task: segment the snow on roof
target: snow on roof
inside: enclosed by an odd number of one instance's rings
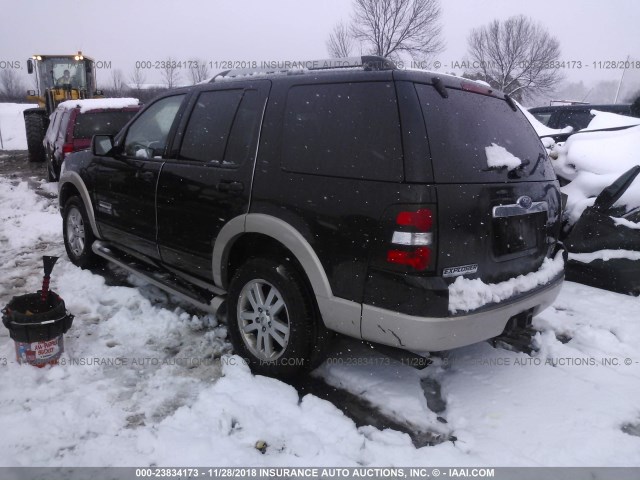
[[[67,109],[73,109],[80,106],[80,112],[84,113],[91,110],[104,109],[120,109],[130,107],[135,107],[139,105],[139,100],[135,98],[102,98],[98,99],[70,100],[59,103],[59,107]]]
[[[633,117],[607,112],[600,111],[593,109],[595,110],[591,110],[591,114],[595,115],[585,130],[592,130],[610,128],[633,125],[640,125],[640,118]]]

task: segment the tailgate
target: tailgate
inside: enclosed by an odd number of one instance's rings
[[[468,278],[480,278],[486,283],[495,283],[537,270],[544,259],[553,252],[560,227],[561,201],[559,187],[556,182],[522,182],[524,183],[495,184],[438,185],[437,189],[438,203],[438,243],[439,247],[438,272],[444,277],[453,281],[459,274]]]

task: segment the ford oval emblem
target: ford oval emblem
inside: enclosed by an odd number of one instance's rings
[[[517,204],[524,209],[529,209],[532,205],[532,201],[531,197],[527,196],[522,196],[517,200]]]

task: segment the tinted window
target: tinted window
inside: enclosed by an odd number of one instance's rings
[[[432,85],[415,84],[422,107],[432,155],[435,180],[441,183],[472,182],[495,182],[526,179],[554,179],[555,175],[542,145],[533,128],[522,112],[511,110],[506,101],[494,97],[447,88],[448,98],[442,98]],[[510,171],[506,168],[489,168],[486,147],[492,147],[493,153],[497,149],[505,155],[518,157],[524,167]]]
[[[241,164],[255,154],[256,146],[260,123],[264,106],[264,97],[257,90],[246,90],[244,95],[234,121],[224,159],[226,163],[230,163]]]
[[[72,111],[66,110],[60,116],[60,123],[58,127],[57,138],[63,141],[67,135],[67,129],[71,112]]]
[[[138,117],[128,130],[124,147],[126,156],[144,158],[148,158],[161,157],[167,145],[168,135],[184,97],[183,94],[164,98],[154,103]]]
[[[551,113],[545,113],[531,112],[536,119],[541,123],[544,125],[548,125],[551,115]]]
[[[116,111],[108,112],[91,112],[83,114],[79,114],[76,118],[74,129],[74,138],[92,138],[95,134],[116,135],[125,124],[135,115],[136,111]]]
[[[397,103],[393,83],[378,83],[310,85],[293,87],[288,94],[283,139],[283,167],[290,171],[322,175],[395,181],[402,179],[402,154]]]
[[[188,160],[205,161],[219,161],[223,160],[230,130],[243,94],[243,90],[206,91],[200,94],[191,114],[183,139],[180,154],[180,158]]]
[[[575,110],[573,111],[563,111],[559,112],[558,118],[553,121],[557,124],[557,128],[565,128],[566,126],[570,126],[574,128],[574,130],[579,130],[587,127],[590,122],[595,116],[590,114],[590,110]]]

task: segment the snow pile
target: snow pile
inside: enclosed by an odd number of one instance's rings
[[[88,111],[102,109],[120,109],[140,106],[139,105],[139,100],[135,98],[102,98],[98,99],[70,100],[60,103],[59,106],[68,109],[73,109],[80,106],[80,112],[84,113]]]
[[[489,168],[503,168],[505,167],[509,170],[513,170],[519,167],[522,163],[520,159],[508,151],[503,147],[492,142],[492,145],[485,148],[487,160],[487,164]]]
[[[615,222],[613,223],[617,226],[623,226],[632,229],[640,229],[640,223],[633,222],[628,220],[624,218],[613,217],[609,217]]]
[[[634,166],[640,164],[640,125],[617,131],[581,133],[573,135],[562,145],[556,145],[552,152],[552,163],[557,174],[571,182],[561,190],[568,195],[567,210],[570,222],[574,223],[588,206],[593,205],[596,196],[622,174]],[[640,206],[640,181],[636,180],[618,201],[616,206],[626,206],[627,211]]]
[[[608,250],[606,249],[593,252],[585,253],[569,253],[569,259],[584,263],[590,263],[596,260],[608,261],[612,259],[617,259],[640,260],[640,252],[636,251],[622,250]]]
[[[26,150],[27,146],[25,124],[23,113],[24,109],[35,108],[39,106],[36,104],[28,104],[0,103],[0,150]]]
[[[636,125],[640,125],[640,118],[632,117],[624,115],[621,115],[609,112],[604,112],[596,110],[591,110],[591,114],[595,116],[584,130],[592,130]]]
[[[558,253],[554,259],[545,258],[541,266],[537,271],[515,277],[500,283],[492,284],[486,284],[480,279],[469,279],[462,277],[458,277],[455,282],[449,285],[449,312],[454,313],[461,311],[470,311],[491,303],[498,303],[518,294],[526,292],[549,282],[556,277],[563,271],[564,265],[562,254]]]

